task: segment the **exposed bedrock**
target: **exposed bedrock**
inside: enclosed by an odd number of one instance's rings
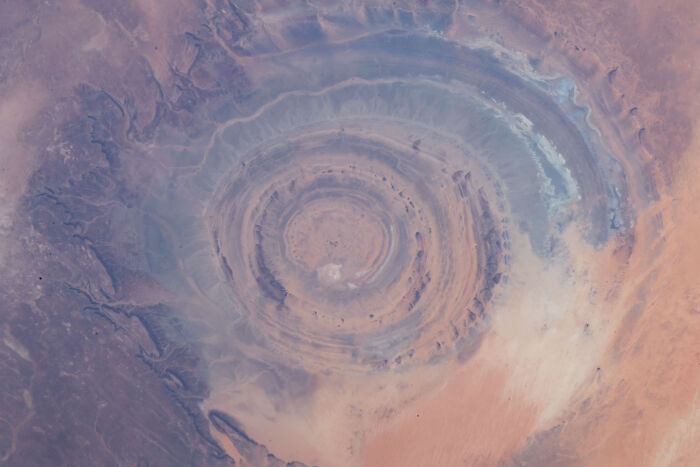
[[[181,169],[152,188],[144,209],[158,213],[178,247],[178,273],[168,270],[163,280],[196,282],[213,302],[210,321],[226,331],[220,338],[242,343],[241,354],[294,366],[375,371],[413,362],[433,362],[475,340],[488,325],[488,305],[510,265],[510,232],[525,232],[535,253],[544,257],[566,252],[559,234],[572,222],[579,223],[591,245],[602,245],[614,230],[626,227],[621,197],[625,189],[620,169],[583,117],[586,111],[573,102],[573,85],[564,78],[518,76],[486,49],[477,50],[417,34],[391,31],[337,46],[320,46],[277,56],[255,68],[260,88],[241,104],[216,109],[218,122],[206,145],[201,164]],[[191,220],[187,230],[179,227],[184,217]]]
[[[473,187],[479,176],[478,165],[467,171],[455,169],[448,160],[436,160],[428,143],[415,150],[410,141],[388,139],[390,127],[380,135],[364,129],[361,121],[345,121],[343,130],[305,132],[258,153],[223,183],[208,213],[221,268],[234,295],[244,304],[244,319],[266,337],[260,350],[273,358],[295,357],[296,364],[325,368],[377,370],[414,359],[425,362],[475,337],[484,321],[484,302],[488,302],[502,262],[501,225],[496,225],[483,188]],[[462,159],[461,168],[470,166]]]
[[[362,413],[339,465],[356,465],[373,422],[393,417],[401,404],[425,388],[404,383],[413,370],[438,380],[436,369],[465,365],[479,350],[498,316],[506,321],[513,294],[541,285],[521,266],[531,259],[569,271],[575,255],[566,235],[574,231],[593,252],[630,233],[635,220],[623,167],[592,124],[572,78],[539,74],[526,57],[488,40],[459,40],[444,34],[449,13],[379,15],[390,10],[363,8],[362,23],[329,13],[322,26],[314,14],[298,18],[294,8],[279,14],[299,27],[277,28],[277,47],[250,14],[228,1],[201,27],[198,15],[178,38],[160,69],[145,54],[130,64],[117,92],[104,77],[67,83],[70,95],[52,108],[35,133],[45,148],[21,200],[13,242],[13,261],[24,262],[12,276],[14,293],[4,342],[13,352],[22,408],[0,420],[0,458],[35,453],[36,463],[48,465],[55,445],[61,462],[75,460],[59,443],[17,429],[29,419],[46,434],[62,424],[49,415],[76,412],[75,439],[63,443],[79,452],[82,438],[97,447],[78,460],[84,465],[141,462],[205,465],[243,460],[252,465],[286,465],[282,459],[309,462],[329,459],[298,447],[283,429],[304,430],[289,414],[316,423],[310,400],[324,388],[342,386],[337,399],[354,411],[363,389],[402,386],[373,412]],[[69,383],[32,415],[58,375]],[[145,393],[128,412],[120,413],[121,395]],[[88,411],[73,394],[75,386],[95,394]],[[77,363],[59,374],[56,354]],[[159,432],[152,444],[141,432]],[[42,283],[26,285],[30,275]]]

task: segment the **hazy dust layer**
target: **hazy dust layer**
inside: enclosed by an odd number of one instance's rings
[[[199,4],[150,1],[41,3],[13,2],[0,6],[0,130],[2,267],[0,461],[13,465],[688,465],[698,458],[698,260],[698,137],[698,7],[691,2],[452,2],[327,2],[323,4],[210,1]]]

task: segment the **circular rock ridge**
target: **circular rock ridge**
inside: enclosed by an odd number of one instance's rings
[[[188,263],[199,270],[218,271],[215,279],[197,281],[227,321],[226,341],[256,363],[294,368],[371,371],[436,361],[450,354],[467,358],[476,348],[489,322],[488,306],[513,265],[510,236],[514,227],[524,236],[535,254],[543,258],[566,254],[566,242],[561,235],[573,221],[581,227],[586,240],[597,246],[624,225],[620,201],[624,193],[616,167],[586,121],[586,109],[576,104],[572,83],[563,77],[547,78],[529,72],[512,59],[487,49],[475,49],[417,35],[378,34],[343,44],[276,55],[253,70],[258,90],[235,105],[223,105],[215,111],[220,123],[206,145],[206,157],[196,169],[189,192],[206,204],[206,225],[219,268],[212,268],[212,254],[193,255]],[[420,60],[413,60],[413,51],[421,51]],[[198,235],[193,248],[202,247]]]
[[[379,370],[410,361],[427,361],[474,344],[485,327],[484,305],[492,298],[492,290],[501,278],[502,238],[484,188],[473,179],[486,180],[486,175],[474,164],[468,166],[465,154],[456,159],[461,166],[434,155],[416,141],[405,143],[347,125],[340,130],[309,131],[257,151],[222,185],[211,208],[212,230],[221,269],[236,297],[244,305],[252,330],[262,337],[259,350],[273,359],[286,358],[327,369]]]

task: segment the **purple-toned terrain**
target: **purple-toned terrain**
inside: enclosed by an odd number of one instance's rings
[[[698,459],[699,317],[697,218],[697,139],[692,140],[698,105],[698,10],[687,2],[567,2],[551,0],[350,2],[81,0],[60,2],[9,0],[0,5],[0,464],[16,466],[213,466],[693,465]]]

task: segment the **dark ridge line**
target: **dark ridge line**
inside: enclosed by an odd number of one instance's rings
[[[255,256],[257,268],[261,275],[256,277],[256,281],[262,289],[266,296],[277,302],[281,306],[283,306],[288,293],[285,287],[277,279],[266,264],[262,247],[262,226],[258,224],[255,228],[256,245],[255,250]]]

